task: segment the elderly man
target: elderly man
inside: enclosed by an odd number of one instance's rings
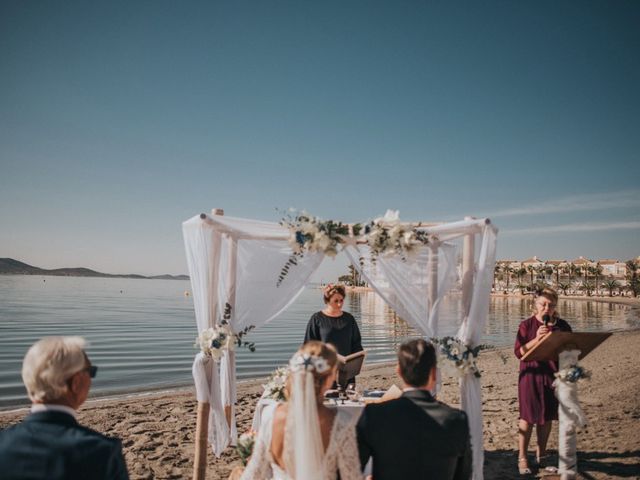
[[[397,372],[405,383],[404,393],[400,398],[383,403],[367,405],[357,424],[358,444],[362,466],[366,464],[369,458],[373,458],[373,478],[377,480],[416,479],[463,480],[471,477],[471,456],[469,430],[466,414],[435,400],[429,392],[436,384],[436,357],[433,345],[422,339],[416,339],[402,344],[399,349]]]
[[[84,350],[86,341],[79,337],[48,337],[37,342],[28,351],[23,361],[22,377],[32,403],[31,412],[22,423],[0,432],[0,477],[4,479],[129,479],[119,440],[107,437],[76,422],[76,411],[86,400],[93,379],[98,367],[92,366]]]

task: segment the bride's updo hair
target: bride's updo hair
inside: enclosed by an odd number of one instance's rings
[[[323,289],[323,299],[325,304],[328,304],[330,300],[333,295],[338,294],[345,298],[346,294],[346,290],[344,285],[338,284],[327,284]]]
[[[309,341],[302,346],[292,358],[305,357],[310,357],[312,365],[319,361],[326,369],[319,369],[325,371],[319,371],[315,366],[307,370],[314,375],[314,385],[316,397],[320,397],[320,390],[326,379],[334,370],[337,364],[337,352],[333,346],[319,341]],[[285,391],[286,398],[289,399],[291,394],[291,372],[286,384]]]

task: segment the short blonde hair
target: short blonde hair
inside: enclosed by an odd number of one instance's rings
[[[45,337],[31,346],[24,358],[22,370],[22,377],[29,396],[32,402],[40,403],[60,399],[67,393],[68,388],[67,381],[71,376],[84,368],[86,360],[86,356],[84,351],[86,343],[82,337],[76,336],[66,337]]]
[[[559,298],[557,292],[553,288],[549,287],[544,287],[535,291],[534,292],[534,296],[533,313],[537,312],[536,311],[536,303],[539,297],[545,298],[554,305],[554,308],[557,307],[558,300]],[[558,313],[554,310],[553,317],[558,317]]]

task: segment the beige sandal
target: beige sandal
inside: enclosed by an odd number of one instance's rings
[[[518,469],[519,475],[523,476],[528,475],[532,475],[532,472],[528,465],[528,459],[525,457],[520,457],[518,460]]]

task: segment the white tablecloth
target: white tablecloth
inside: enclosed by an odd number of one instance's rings
[[[336,408],[342,411],[344,411],[350,414],[359,416],[364,408],[365,404],[360,402],[355,402],[348,400],[343,401],[330,399],[325,402],[325,406],[332,408]],[[268,398],[261,398],[258,402],[256,406],[251,428],[255,431],[258,431],[261,422],[262,410],[269,405],[276,403],[276,401]]]

